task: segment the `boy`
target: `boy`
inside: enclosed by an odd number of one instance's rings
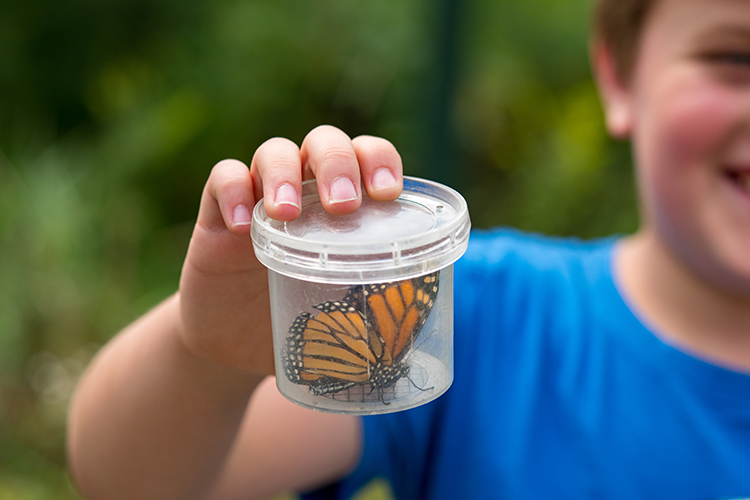
[[[508,231],[477,233],[455,269],[455,384],[442,398],[414,410],[366,419],[311,412],[288,403],[273,390],[272,365],[266,274],[254,258],[249,237],[250,207],[263,194],[268,214],[282,221],[298,217],[301,178],[316,175],[327,210],[346,214],[359,206],[362,185],[374,199],[393,199],[400,192],[401,166],[397,151],[385,140],[371,137],[350,138],[333,127],[320,127],[309,133],[300,150],[289,141],[274,138],[258,148],[249,170],[236,160],[218,163],[207,183],[177,294],[119,335],[101,352],[82,381],[71,409],[69,441],[72,471],[83,492],[94,499],[261,498],[282,491],[304,491],[338,481],[342,497],[374,475],[389,477],[398,498],[581,498],[730,499],[750,496],[750,3],[746,0],[602,0],[591,52],[610,133],[632,139],[642,206],[642,224],[634,236],[591,242],[551,239]]]

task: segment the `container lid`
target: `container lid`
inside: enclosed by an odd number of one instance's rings
[[[330,283],[358,284],[406,279],[441,269],[455,262],[464,252],[468,243],[470,223],[466,201],[455,190],[434,182],[405,176],[403,190],[398,200],[385,202],[372,200],[364,194],[361,207],[350,215],[332,215],[325,211],[320,201],[315,180],[302,183],[302,211],[300,217],[290,222],[282,222],[271,219],[265,211],[262,199],[254,208],[251,234],[257,258],[268,268],[281,274],[303,280]]]

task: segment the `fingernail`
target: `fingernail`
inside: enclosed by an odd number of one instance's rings
[[[289,205],[300,209],[300,205],[296,189],[292,185],[288,183],[284,183],[279,186],[276,191],[274,201],[276,205]]]
[[[391,171],[387,168],[379,168],[374,174],[371,181],[371,186],[376,190],[390,188],[396,185],[396,180],[394,176]]]
[[[233,224],[236,226],[248,225],[251,224],[252,216],[250,210],[248,206],[244,204],[240,204],[235,207],[233,213]]]
[[[329,199],[331,203],[341,203],[356,200],[358,199],[358,193],[352,181],[346,177],[340,177],[332,183],[329,194]]]

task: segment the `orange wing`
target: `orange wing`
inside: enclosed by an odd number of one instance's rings
[[[375,364],[377,360],[368,343],[368,331],[361,313],[348,303],[339,301],[320,304],[315,306],[320,312],[317,316],[304,312],[297,317],[290,328],[284,355],[285,370],[288,377],[294,383],[316,386],[326,385],[329,379],[336,379],[343,385],[367,382],[369,375],[369,367]]]
[[[414,344],[432,309],[439,289],[439,271],[431,274],[403,281],[351,287],[344,300],[362,312],[366,321],[371,324],[380,343],[386,348],[381,358],[384,363],[399,362]]]
[[[304,311],[297,317],[290,328],[282,359],[287,377],[294,383],[309,386],[313,395],[335,393],[358,384],[368,384],[377,389],[393,386],[401,378],[408,375],[408,366],[404,366],[402,360],[418,336],[436,300],[439,276],[437,272],[422,277],[396,282],[351,287],[342,301],[326,302],[313,307],[320,312],[315,316]]]

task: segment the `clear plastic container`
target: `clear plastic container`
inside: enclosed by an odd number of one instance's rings
[[[269,279],[277,385],[281,393],[296,404],[322,411],[352,414],[377,414],[403,410],[431,401],[446,391],[453,381],[453,309],[452,264],[465,252],[471,225],[465,200],[454,190],[430,181],[406,177],[402,194],[395,202],[375,202],[365,196],[361,207],[355,213],[338,217],[327,213],[320,202],[315,180],[302,184],[302,216],[288,224],[268,218],[261,201],[255,206],[252,234],[256,255],[269,269]]]

